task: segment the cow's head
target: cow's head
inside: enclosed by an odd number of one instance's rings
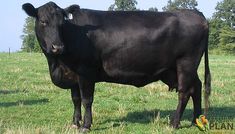
[[[64,10],[52,2],[50,2],[38,8],[34,8],[33,4],[27,3],[22,6],[22,7],[25,12],[30,16],[35,18],[36,19],[35,24],[35,30],[37,38],[41,47],[45,53],[50,54],[56,55],[61,54],[64,52],[64,44],[62,36],[61,38],[62,32],[62,26],[64,23],[65,19],[67,16]]]

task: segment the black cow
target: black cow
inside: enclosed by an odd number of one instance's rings
[[[208,61],[208,24],[203,14],[195,10],[181,10],[173,12],[160,12],[136,11],[99,11],[86,9],[82,9],[77,5],[73,5],[65,9],[60,8],[54,2],[50,2],[38,8],[34,8],[30,3],[23,4],[23,8],[28,15],[35,18],[35,29],[38,40],[43,52],[47,58],[52,82],[56,85],[62,88],[71,88],[72,94],[72,98],[75,108],[73,119],[73,123],[80,127],[79,121],[81,120],[81,101],[85,109],[83,126],[81,127],[83,131],[89,130],[92,122],[92,113],[91,109],[93,100],[94,87],[96,82],[109,82],[125,84],[140,87],[155,81],[161,80],[169,86],[169,89],[177,89],[179,102],[174,116],[170,124],[175,128],[179,127],[180,119],[191,95],[193,100],[194,110],[193,122],[202,113],[201,106],[201,82],[198,76],[197,70],[203,54],[205,54],[205,92],[206,102],[208,102],[208,97],[210,93],[210,73]]]

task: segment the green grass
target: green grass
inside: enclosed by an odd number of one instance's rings
[[[70,96],[70,91],[60,89],[51,83],[45,56],[40,54],[18,53],[12,53],[10,56],[6,53],[0,53],[0,133],[13,134],[28,134],[77,133],[77,130],[70,128],[73,110],[73,107]],[[185,111],[181,122],[182,128],[177,130],[172,129],[169,125],[169,120],[177,105],[177,94],[174,92],[169,92],[166,85],[160,82],[156,82],[141,88],[136,88],[132,86],[128,86],[108,83],[96,83],[95,98],[93,105],[93,124],[91,133],[108,133],[106,134],[116,133],[120,134],[127,133],[140,134],[147,133],[186,133],[201,133],[196,127],[190,127],[192,116],[192,100],[190,100]],[[227,121],[233,122],[235,128],[235,56],[210,55],[210,66],[212,74],[212,86],[211,105],[208,116],[209,120],[213,118],[220,123],[224,122],[219,118],[228,118]],[[203,80],[204,73],[204,65],[202,64],[199,69],[200,78]],[[235,133],[233,129],[225,132]],[[224,132],[221,129],[217,132]]]

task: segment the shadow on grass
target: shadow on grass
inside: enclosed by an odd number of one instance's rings
[[[40,99],[36,100],[21,100],[14,102],[0,102],[0,107],[8,107],[26,105],[35,105],[40,104],[47,103],[50,101],[47,99]]]
[[[153,110],[146,110],[142,111],[130,112],[124,117],[119,119],[108,119],[101,123],[102,124],[109,123],[113,123],[113,127],[117,127],[121,125],[122,122],[131,123],[136,123],[147,124],[153,122],[153,121],[158,115],[158,111],[159,113],[160,119],[162,118],[166,119],[169,118],[170,120],[175,112],[175,110],[163,110],[155,109]],[[217,119],[220,120],[221,118],[225,118],[231,120],[231,121],[235,119],[235,107],[211,107],[209,110],[208,117],[209,121],[213,119]],[[183,116],[181,120],[181,121],[183,120],[190,121],[191,123],[193,116],[193,110],[191,109],[185,109]],[[181,126],[184,128],[190,127],[188,126]],[[165,121],[166,124],[169,124],[167,123],[169,122]]]
[[[229,120],[235,120],[235,106],[230,106],[232,107],[211,107],[209,110],[208,117],[209,121],[211,118],[211,120],[216,119],[220,120],[221,119],[225,119],[225,118]]]
[[[27,91],[15,90],[0,90],[0,94],[15,94],[21,92],[25,92]]]

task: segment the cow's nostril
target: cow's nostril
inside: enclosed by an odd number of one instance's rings
[[[58,47],[56,45],[52,44],[52,49],[58,49]]]
[[[52,47],[52,52],[56,54],[59,54],[63,52],[63,46],[59,46],[52,44],[51,49]]]

